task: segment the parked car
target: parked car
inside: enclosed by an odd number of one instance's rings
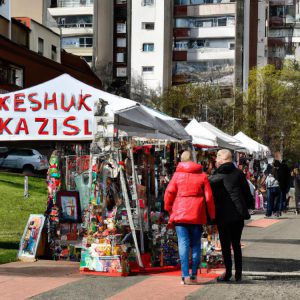
[[[3,168],[21,170],[25,174],[32,174],[36,171],[40,171],[48,169],[49,164],[48,163],[47,157],[39,153],[37,150],[33,149],[17,148],[19,149],[12,149],[6,152],[0,153],[0,167]]]

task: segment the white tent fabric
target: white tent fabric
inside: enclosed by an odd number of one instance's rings
[[[248,149],[250,154],[255,154],[253,153],[259,154],[263,156],[270,154],[270,149],[266,146],[259,143],[248,136],[242,132],[238,132],[234,137],[239,140],[243,144],[246,149]]]
[[[185,128],[186,132],[192,136],[192,143],[195,144],[202,145],[210,147],[217,147],[218,145],[217,140],[217,136],[207,129],[200,124],[197,120],[193,119]]]
[[[38,85],[22,90],[1,95],[8,98],[5,104],[9,105],[9,111],[0,110],[0,117],[4,119],[12,118],[9,122],[8,127],[12,134],[4,132],[0,136],[0,140],[4,141],[13,140],[91,140],[92,135],[84,135],[84,131],[80,124],[87,124],[83,122],[88,122],[87,130],[96,133],[99,128],[103,129],[105,136],[114,136],[114,116],[117,111],[140,105],[137,102],[102,91],[86,84],[78,80],[67,74],[63,74],[53,79]],[[176,121],[176,127],[175,131],[181,131],[181,137],[186,133],[184,129],[175,119],[157,111],[143,106],[147,114],[157,119],[165,121],[169,124]],[[38,133],[41,124],[36,124],[36,118],[46,118],[49,120],[47,130],[52,129],[53,119],[56,119],[58,134],[54,134],[42,135]],[[105,109],[105,114],[106,122],[110,125],[106,128],[97,124],[98,117],[94,117],[94,113],[97,109],[96,105],[100,100],[108,103]],[[76,122],[69,121],[67,129],[72,132],[69,124],[76,125],[80,129],[78,134],[64,136],[60,134],[64,129],[63,122],[69,115],[76,116]],[[26,109],[26,113],[15,111],[13,104],[17,94],[23,94],[19,107]],[[24,124],[18,124],[19,120],[26,115],[28,126],[32,130],[25,136]],[[31,106],[35,105],[30,100],[30,95],[39,101],[41,105],[40,111],[34,111]],[[64,98],[67,107],[71,102],[72,96],[74,99],[74,105],[70,105],[70,110],[60,109]],[[80,111],[80,97],[83,95],[88,95],[83,103],[91,109],[85,109],[83,104]],[[49,101],[49,105],[44,104],[46,96],[50,99],[55,95],[56,101],[55,105]],[[20,134],[15,134],[15,128],[21,127]],[[133,121],[138,123],[138,119]]]
[[[242,146],[241,143],[236,139],[220,130],[214,126],[207,122],[197,122],[194,118],[185,128],[188,133],[192,136],[193,140],[193,144],[199,144],[205,146],[212,147],[227,148],[233,150],[237,150],[243,147]]]
[[[240,141],[228,134],[222,131],[216,127],[211,124],[207,122],[200,122],[200,124],[215,134],[218,138],[219,139],[227,143],[238,146],[241,144]]]

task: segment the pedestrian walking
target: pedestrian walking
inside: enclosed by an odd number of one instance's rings
[[[267,190],[267,204],[266,217],[271,217],[273,213],[276,217],[280,217],[280,208],[281,202],[280,197],[281,199],[281,193],[278,180],[277,179],[277,171],[275,167],[273,166],[268,167],[266,173],[266,178],[265,182]]]
[[[295,193],[295,197],[296,213],[299,214],[300,212],[300,163],[298,163],[294,168],[292,174],[294,182]]]
[[[254,203],[254,199],[251,193],[245,174],[239,169],[235,167],[232,161],[232,155],[230,151],[222,148],[222,150],[218,151],[216,163],[218,168],[215,175],[211,176],[209,179],[212,189],[215,201],[216,213],[216,221],[219,233],[223,256],[226,272],[221,276],[217,278],[218,282],[225,282],[230,281],[232,274],[232,269],[231,246],[232,246],[234,252],[235,272],[235,281],[241,281],[242,277],[242,254],[240,241],[244,224],[244,220],[250,219],[250,215],[248,209],[253,208]]]
[[[175,173],[166,190],[164,200],[164,209],[170,213],[170,223],[175,225],[178,241],[179,254],[181,263],[182,279],[181,284],[197,284],[197,275],[201,254],[201,247],[202,225],[207,223],[206,210],[206,206],[211,220],[215,219],[215,208],[211,188],[206,174],[202,170],[202,166],[196,163],[191,161],[191,153],[188,151],[184,151],[181,156],[181,161],[178,165]],[[192,250],[192,274],[189,273],[189,259],[190,247]]]
[[[291,171],[288,166],[286,162],[282,159],[281,153],[277,151],[277,152],[274,153],[274,157],[275,159],[273,164],[276,169],[277,179],[279,184],[280,192],[279,205],[278,209],[280,216],[282,212],[286,211],[286,207],[287,201],[286,196],[289,191],[291,183]]]

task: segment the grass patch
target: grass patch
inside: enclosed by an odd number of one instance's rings
[[[29,198],[25,199],[23,195],[24,191],[24,176],[18,174],[8,173],[0,173],[0,264],[15,261],[18,247],[21,238],[26,224],[30,214],[43,214],[45,210],[47,201],[47,186],[44,178],[29,177]]]

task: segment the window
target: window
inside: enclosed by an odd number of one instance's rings
[[[126,38],[117,38],[117,47],[123,48],[126,47]]]
[[[9,151],[8,155],[21,156],[32,156],[34,155],[32,150],[28,149],[13,149]]]
[[[154,4],[154,0],[142,0],[142,6],[153,6]]]
[[[227,24],[227,18],[219,18],[218,21],[218,26],[226,26]]]
[[[92,56],[82,56],[83,59],[88,63],[92,63]]]
[[[149,30],[154,30],[155,27],[155,23],[153,22],[142,22],[142,29]]]
[[[38,38],[38,54],[43,55],[44,53],[44,40],[42,38]]]
[[[127,75],[127,68],[123,67],[124,68],[116,68],[116,76],[119,77],[126,77]]]
[[[143,46],[143,52],[153,52],[154,50],[154,43],[144,43]]]
[[[235,43],[229,43],[229,50],[234,50],[235,48]]]
[[[117,33],[126,33],[126,23],[117,23]]]
[[[51,47],[51,59],[56,61],[57,59],[57,47],[53,45]]]
[[[143,75],[145,73],[153,73],[154,69],[154,67],[152,66],[144,66],[142,67],[142,71]]]
[[[116,56],[116,62],[121,63],[125,62],[125,53],[117,53]]]
[[[86,48],[88,47],[92,47],[93,45],[93,38],[91,37],[83,37],[79,38],[79,46],[82,47]]]
[[[24,72],[21,68],[4,61],[0,60],[0,84],[17,85],[15,86],[23,87],[23,76]]]
[[[68,15],[70,16],[58,17],[56,19],[57,23],[59,27],[68,28],[85,28],[92,27],[93,25],[93,16],[91,15]]]

